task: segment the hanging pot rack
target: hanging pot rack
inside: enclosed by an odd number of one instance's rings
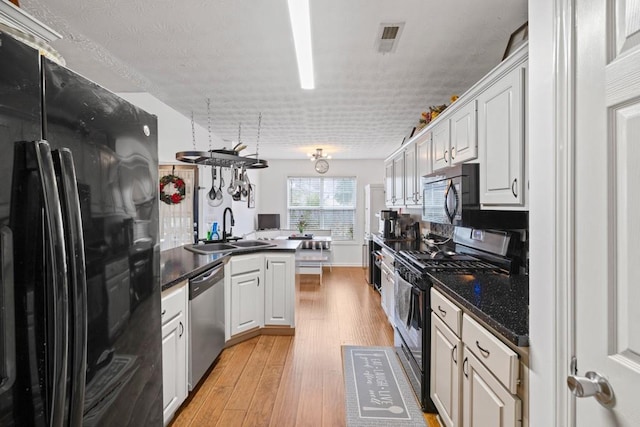
[[[206,151],[184,151],[176,153],[176,159],[179,161],[192,164],[222,167],[243,166],[247,169],[256,169],[269,167],[267,160],[253,158],[249,156],[239,156],[238,152],[231,150],[217,149]]]
[[[177,152],[176,159],[182,162],[193,164],[216,167],[243,167],[246,169],[262,169],[268,167],[268,161],[259,158],[258,152],[259,148],[261,120],[261,112],[259,116],[256,153],[241,157],[238,153],[247,146],[242,144],[240,134],[241,126],[239,126],[238,144],[232,150],[222,149],[211,149],[210,99],[207,99],[208,126],[209,136],[209,151],[197,151],[195,144],[195,131],[193,113],[191,119],[193,142],[193,146],[194,150]]]

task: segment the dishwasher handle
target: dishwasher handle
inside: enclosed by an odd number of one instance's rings
[[[189,283],[189,300],[192,300],[209,289],[218,282],[222,282],[224,278],[224,265],[220,265],[209,270],[191,279]]]

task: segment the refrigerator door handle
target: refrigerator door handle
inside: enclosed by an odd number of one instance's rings
[[[4,393],[12,388],[16,378],[15,324],[14,289],[13,264],[13,245],[11,229],[3,225],[0,229],[0,273],[1,285],[0,306],[3,317],[2,322],[4,325],[4,334],[2,346],[4,353],[3,357],[4,365],[0,367],[0,394]]]
[[[87,330],[88,326],[87,299],[86,270],[82,221],[76,174],[73,159],[72,152],[68,149],[64,148],[52,152],[55,169],[59,180],[64,217],[65,235],[67,244],[70,278],[71,323],[72,327],[71,345],[71,383],[69,421],[71,427],[82,426],[87,360]]]
[[[53,361],[53,370],[50,409],[51,407],[50,426],[63,426],[65,416],[68,350],[68,281],[64,229],[58,189],[51,151],[49,144],[43,140],[28,144],[34,151],[42,187],[46,228],[48,236],[47,246],[45,250],[50,259],[51,276],[51,293],[53,301],[53,328],[54,334],[52,355]]]

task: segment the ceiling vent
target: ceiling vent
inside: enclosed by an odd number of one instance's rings
[[[376,40],[375,47],[378,52],[383,54],[395,52],[400,37],[405,23],[384,23],[380,24]]]

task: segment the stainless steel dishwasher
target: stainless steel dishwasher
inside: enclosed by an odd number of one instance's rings
[[[224,287],[224,264],[221,264],[191,279],[189,285],[189,320],[190,324],[189,345],[189,390],[193,390],[206,372],[223,349],[225,342]]]

